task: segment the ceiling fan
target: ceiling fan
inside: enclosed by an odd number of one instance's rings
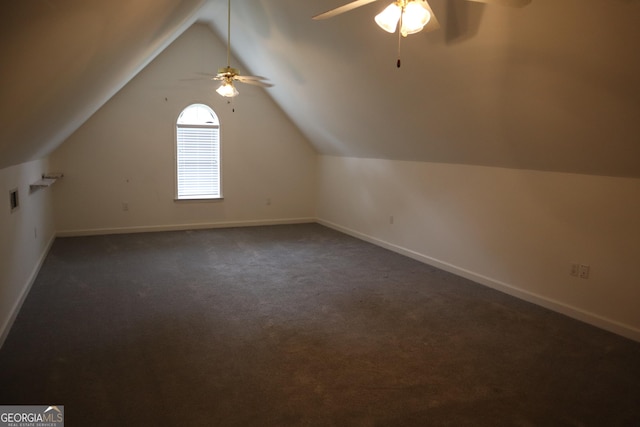
[[[398,56],[399,58],[400,44],[401,36],[405,37],[410,34],[414,34],[423,30],[428,31],[437,30],[440,26],[431,8],[426,0],[395,0],[375,17],[375,22],[384,30],[390,33],[394,33],[399,27],[398,36]],[[315,16],[311,19],[318,20],[327,19],[379,0],[356,0],[341,6]],[[529,4],[533,0],[468,0],[481,3],[501,5],[511,7],[523,7]],[[400,59],[398,58],[397,63],[397,67],[400,68]]]
[[[231,12],[231,0],[228,0],[228,19],[227,56],[227,66],[219,68],[217,74],[212,80],[221,80],[222,82],[221,86],[215,91],[223,97],[236,97],[239,93],[234,85],[234,81],[255,85],[262,87],[271,87],[274,85],[265,81],[266,77],[256,76],[248,76],[240,75],[238,69],[230,67],[230,56]]]

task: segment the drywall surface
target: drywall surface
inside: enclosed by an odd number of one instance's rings
[[[30,1],[2,2],[0,18],[0,56],[3,60],[0,70],[0,79],[3,83],[0,101],[0,115],[3,121],[0,131],[0,168],[47,156],[141,69],[195,20],[195,14],[206,0],[108,0],[92,1],[56,0],[52,1]]]
[[[386,6],[380,1],[330,19],[313,21],[309,18],[346,2],[340,1],[293,1],[244,1],[234,2],[232,43],[245,63],[274,78],[273,98],[293,119],[321,153],[327,155],[475,165],[640,178],[640,78],[640,57],[636,40],[640,40],[640,1],[535,0],[523,8],[500,7],[507,1],[496,1],[428,0],[441,26],[437,31],[417,33],[401,39],[402,68],[397,69],[398,37],[378,28],[372,18]],[[209,17],[220,33],[226,32],[225,2],[210,2],[202,10],[203,17]]]
[[[632,179],[461,165],[320,156],[318,216],[322,222],[477,281],[618,333],[640,340],[640,272],[637,267],[640,253],[640,180]],[[576,263],[590,266],[588,279],[571,276],[571,266]]]
[[[0,347],[4,340],[24,298],[37,274],[40,266],[54,237],[52,193],[50,188],[31,191],[29,185],[39,180],[43,173],[48,173],[48,160],[44,159],[0,169]],[[9,195],[13,189],[18,189],[18,209],[11,210]]]
[[[64,235],[216,226],[223,225],[310,221],[315,217],[315,183],[317,154],[305,138],[260,87],[237,84],[240,95],[230,103],[215,92],[219,82],[213,81],[199,73],[213,74],[227,62],[225,47],[206,25],[196,24],[182,35],[70,137],[52,156],[52,163],[65,173],[65,180],[55,189],[56,223],[58,232]],[[222,201],[174,201],[175,185],[174,147],[176,119],[184,108],[194,102],[207,104],[217,113],[220,122],[222,167]]]

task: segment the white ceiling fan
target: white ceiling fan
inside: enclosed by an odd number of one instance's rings
[[[213,79],[222,81],[221,86],[215,91],[223,97],[236,97],[239,93],[234,85],[234,81],[255,85],[262,87],[271,87],[274,85],[268,82],[267,82],[265,77],[257,76],[248,76],[240,75],[238,69],[230,67],[230,56],[231,12],[231,0],[228,0],[228,16],[227,59],[227,66],[219,68],[217,75]]]
[[[375,17],[375,22],[384,30],[390,33],[394,33],[398,28],[398,50],[400,50],[400,36],[406,37],[407,35],[416,33],[423,30],[428,31],[432,31],[441,28],[431,8],[426,0],[395,0]],[[317,20],[328,19],[357,8],[374,2],[379,0],[356,0],[341,6],[315,16],[311,19]],[[512,7],[523,7],[529,4],[533,0],[467,0],[481,3],[490,4]],[[400,59],[398,58],[396,67],[400,68]]]

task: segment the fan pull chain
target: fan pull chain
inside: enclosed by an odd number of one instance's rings
[[[401,52],[401,36],[402,22],[404,13],[404,9],[403,7],[400,17],[398,25],[398,49],[397,68],[401,68],[401,58],[400,60]]]
[[[398,49],[397,68],[400,68],[401,66],[400,52],[400,48],[401,42],[400,33],[398,33]]]

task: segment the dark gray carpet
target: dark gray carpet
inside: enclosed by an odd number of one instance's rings
[[[56,239],[54,244],[0,354],[0,404],[64,404],[67,426],[413,426],[640,426],[640,344],[611,334],[315,224]]]

